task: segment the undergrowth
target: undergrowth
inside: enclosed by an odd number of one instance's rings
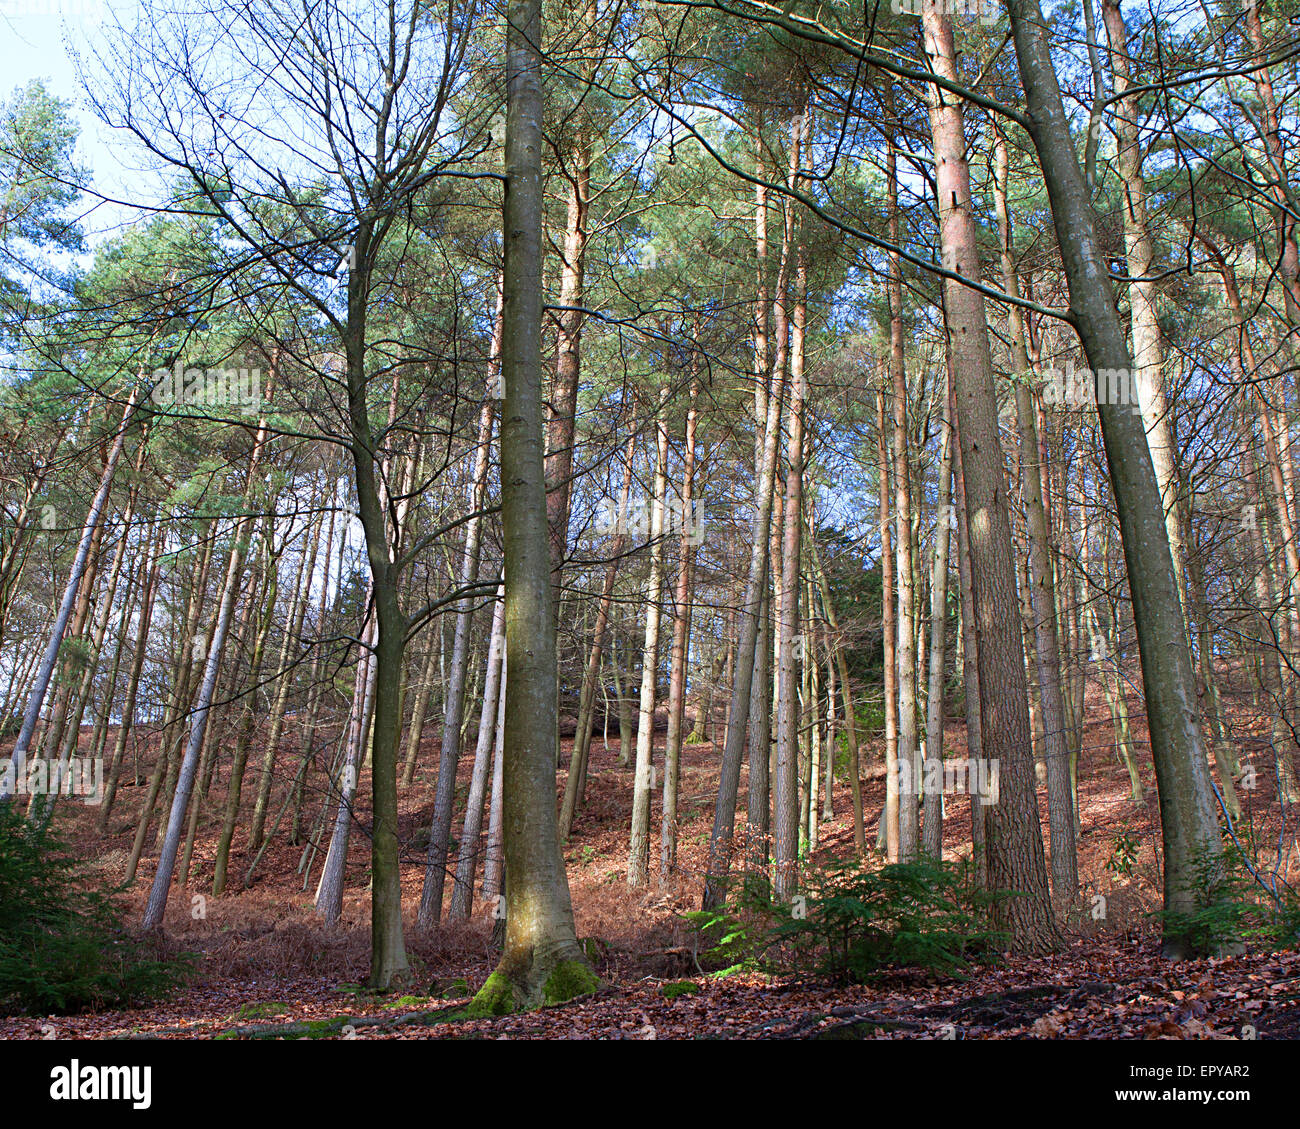
[[[717,977],[745,971],[804,974],[863,982],[889,969],[911,967],[955,974],[970,964],[995,959],[1006,939],[989,924],[993,896],[975,887],[964,868],[926,859],[866,871],[858,860],[831,862],[809,873],[803,889],[787,903],[774,898],[766,884],[751,877],[742,881],[721,909],[684,914],[695,927],[706,945],[703,957]]]
[[[50,828],[35,828],[26,822],[11,803],[0,806],[0,1014],[67,1014],[105,1006],[137,1004],[157,999],[187,980],[195,968],[192,955],[164,953],[161,941],[134,937],[126,928],[108,890],[91,886],[79,863]]]

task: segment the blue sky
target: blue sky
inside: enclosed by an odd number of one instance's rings
[[[133,140],[102,125],[87,107],[73,54],[101,41],[100,25],[113,22],[113,15],[125,25],[133,22],[137,8],[135,0],[0,0],[0,96],[7,99],[16,87],[24,86],[32,79],[44,79],[48,90],[68,103],[81,131],[77,151],[79,162],[91,170],[95,189],[112,198],[140,198],[144,163]],[[100,204],[84,218],[83,227],[93,244],[134,215],[132,210]],[[86,201],[89,208],[97,202]]]

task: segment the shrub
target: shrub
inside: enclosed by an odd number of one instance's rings
[[[685,914],[711,941],[705,958],[722,966],[720,976],[740,971],[798,972],[863,981],[890,967],[916,967],[952,973],[976,961],[994,958],[1005,939],[987,924],[992,896],[973,888],[962,868],[926,859],[865,871],[859,862],[834,862],[810,874],[806,889],[788,905],[771,901],[763,884],[746,880],[733,903],[721,911]]]
[[[1191,884],[1195,907],[1189,911],[1156,911],[1166,935],[1182,938],[1189,952],[1212,955],[1232,950],[1246,943],[1265,949],[1293,946],[1300,938],[1300,901],[1293,890],[1285,886],[1276,894],[1269,892],[1250,876],[1243,853],[1233,844],[1227,849],[1221,859],[1199,851],[1193,861]]]
[[[0,1014],[63,1014],[99,1007],[144,1002],[161,996],[185,979],[193,971],[193,959],[188,953],[163,959],[150,945],[129,935],[107,890],[81,888],[80,865],[51,830],[32,828],[9,804],[0,807]]]
[[[1128,833],[1120,833],[1114,837],[1112,853],[1105,864],[1106,869],[1117,875],[1126,877],[1130,875],[1139,857],[1140,845],[1136,837]]]

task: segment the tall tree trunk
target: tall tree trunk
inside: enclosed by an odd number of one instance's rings
[[[804,458],[804,404],[807,392],[804,345],[806,327],[807,253],[801,225],[797,239],[793,311],[791,322],[788,429],[781,557],[781,587],[776,619],[778,648],[777,681],[777,738],[776,771],[773,783],[773,881],[775,896],[786,901],[794,892],[798,857],[800,814],[798,774],[800,715],[797,699],[797,662],[802,658],[812,662],[810,639],[801,634],[800,603],[800,577]],[[808,115],[804,108],[791,126],[792,166],[796,169]],[[800,639],[796,655],[796,636]]]
[[[182,834],[207,730],[207,725],[234,607],[244,574],[244,562],[252,529],[252,513],[258,492],[258,472],[268,441],[267,417],[264,413],[258,421],[250,454],[240,516],[236,519],[232,533],[233,539],[223,583],[221,600],[204,662],[202,677],[190,722],[188,740],[177,770],[176,783],[156,871],[143,919],[143,929],[161,929]],[[273,395],[276,378],[274,361],[267,398]],[[202,590],[196,590],[195,596],[201,598]]]
[[[906,861],[915,857],[919,846],[918,791],[921,781],[917,708],[916,661],[915,577],[912,536],[911,479],[908,445],[906,367],[904,345],[901,263],[898,254],[890,252],[887,286],[890,314],[890,371],[892,391],[893,469],[896,569],[895,579],[898,599],[896,657],[898,698],[899,860]],[[900,241],[897,168],[894,148],[890,146],[888,155],[887,188],[889,200],[889,239],[897,246]]]
[[[979,644],[969,543],[969,531],[961,453],[960,431],[954,412],[952,416],[955,496],[957,514],[958,556],[962,635],[964,656],[962,668],[968,770],[985,765],[981,727],[978,649]],[[969,798],[972,830],[972,854],[978,887],[985,888],[988,881],[987,825],[985,806],[978,789],[971,789]]]
[[[678,787],[685,716],[685,688],[689,654],[693,568],[698,531],[694,521],[694,487],[698,384],[693,380],[690,391],[690,404],[687,412],[681,494],[682,534],[679,544],[679,563],[675,594],[668,711],[668,729],[665,746],[665,765],[661,836],[660,875],[663,880],[676,868]]]
[[[51,767],[51,781],[63,779],[78,748],[85,708],[90,699],[105,633],[112,613],[127,547],[139,489],[133,487],[122,520],[122,530],[112,559],[100,609],[96,616],[78,687],[70,696],[66,723],[61,745],[57,752],[51,748],[51,758],[57,760],[57,768]],[[45,826],[52,815],[60,790],[52,786],[46,796],[32,796],[29,818],[34,825]],[[142,464],[144,449],[142,442],[136,465],[137,474]],[[128,599],[122,610],[124,623],[130,609]]]
[[[769,564],[765,556],[760,584],[761,602],[748,717],[748,779],[746,825],[746,863],[749,871],[766,879],[771,827],[769,756],[771,740],[771,610]],[[754,467],[756,476],[761,474],[770,385],[768,324],[770,295],[768,285],[767,188],[761,184],[755,187],[755,259],[756,283],[753,322]],[[777,285],[782,298],[775,311],[778,340],[778,364],[785,364],[787,322],[784,292],[788,270],[789,227],[786,221]],[[756,129],[755,162],[758,178],[764,177],[763,113],[760,108]]]
[[[147,652],[147,640],[159,583],[159,576],[163,550],[163,537],[149,538],[156,543],[150,563],[145,568],[146,577],[134,651],[126,686],[126,694],[112,751],[105,776],[105,793],[97,825],[102,834],[107,830],[114,805],[125,747],[133,725],[144,662]],[[126,638],[126,624],[122,633]]]
[[[161,928],[182,834],[187,822],[188,807],[197,774],[227,635],[242,574],[248,527],[243,518],[236,522],[234,533],[235,540],[229,556],[217,618],[210,640],[191,720],[186,746],[182,757],[157,869],[144,915],[143,926],[146,930]],[[254,478],[250,472],[250,488]]]
[[[946,654],[948,571],[951,514],[950,501],[952,480],[953,450],[951,430],[946,421],[951,418],[950,411],[945,416],[937,495],[935,536],[931,585],[931,637],[927,702],[926,753],[923,845],[926,855],[936,859],[942,858],[943,845],[942,814],[943,751],[944,729],[944,673]],[[949,373],[948,386],[952,391],[952,381]],[[940,784],[936,790],[931,784],[936,781]]]
[[[504,322],[502,361],[506,395],[500,431],[508,679],[505,692],[505,750],[503,770],[503,814],[507,917],[504,949],[498,966],[471,1006],[492,1013],[567,998],[596,984],[576,939],[567,878],[559,845],[555,792],[558,726],[556,632],[542,439],[541,342],[542,195],[541,162],[543,107],[541,81],[542,14],[540,0],[510,0],[508,7],[504,225]]]
[[[1159,487],[1141,420],[1122,407],[1099,402],[1098,411],[1123,540],[1142,665],[1165,848],[1164,895],[1166,912],[1185,915],[1197,909],[1195,877],[1199,865],[1217,866],[1222,850],[1195,696],[1195,684]],[[1132,364],[1116,308],[1089,201],[1082,180],[1046,38],[1046,27],[1038,0],[1008,0],[1018,64],[1028,104],[1030,132],[1043,169],[1070,294],[1072,316],[1093,371],[1131,371]],[[1195,943],[1174,918],[1167,918],[1163,952],[1174,959],[1188,955]]]
[[[978,626],[981,736],[985,755],[999,763],[999,802],[987,806],[989,883],[995,891],[1017,890],[1023,896],[1002,900],[995,908],[995,919],[1008,934],[1013,952],[1039,952],[1053,948],[1058,940],[1051,907],[1034,783],[1023,646],[1009,518],[1006,481],[983,294],[952,280],[945,280],[945,300],[956,394],[975,609]],[[931,86],[929,97],[944,266],[970,278],[982,277],[960,103]],[[922,17],[927,52],[941,78],[957,82],[951,19],[936,9],[925,8]]]
[[[719,788],[710,840],[703,904],[705,909],[717,908],[725,899],[727,876],[730,868],[736,804],[750,708],[771,525],[782,404],[785,383],[782,364],[775,364],[764,429],[763,455],[755,493],[751,547],[744,598],[740,611],[740,628],[737,637],[730,704],[720,774]]]
[[[880,539],[882,654],[882,684],[886,780],[886,798],[878,829],[877,848],[885,848],[888,862],[897,862],[901,860],[899,832],[900,784],[898,744],[897,645],[897,614],[894,553],[891,523],[891,488],[886,420],[886,379],[877,394],[877,470],[879,481],[879,527]],[[887,378],[888,362],[882,367]]]
[[[1021,486],[1026,515],[1030,605],[1047,774],[1052,891],[1056,901],[1064,906],[1073,901],[1078,885],[1075,816],[1071,794],[1069,753],[1065,742],[1065,712],[1060,683],[1060,654],[1048,527],[1043,495],[1035,399],[1031,384],[1033,374],[1026,344],[1026,330],[1020,307],[1008,305],[1012,363],[1015,368],[1015,396],[1021,458]],[[1012,223],[1007,198],[1009,164],[1004,136],[997,132],[994,151],[996,208],[999,222],[1001,264],[1004,287],[1012,297],[1020,296],[1020,279],[1013,251]]]
[[[25,772],[26,760],[77,595],[87,568],[93,544],[97,541],[105,507],[125,442],[126,433],[133,419],[141,390],[137,387],[131,393],[114,436],[98,487],[87,514],[78,546],[45,652],[42,658],[8,765],[0,774],[0,803],[8,803],[14,794],[19,776]]]
[[[1163,374],[1163,341],[1159,321],[1158,294],[1154,280],[1155,256],[1149,227],[1139,128],[1141,112],[1137,97],[1127,93],[1132,83],[1126,31],[1118,0],[1102,0],[1102,14],[1110,46],[1108,56],[1116,99],[1114,122],[1118,146],[1116,167],[1123,185],[1122,206],[1125,240],[1134,370],[1133,376],[1152,461],[1161,496],[1165,523],[1180,600],[1185,595],[1183,534],[1181,527],[1174,427]]]
[[[642,668],[627,882],[630,887],[643,886],[648,882],[653,746],[658,671],[665,533],[665,498],[667,487],[668,442],[666,416],[668,389],[660,390],[656,421],[657,451],[653,490],[650,536],[650,566],[646,597],[646,618]]]
[[[373,708],[377,666],[374,650],[376,631],[374,611],[368,613],[362,634],[347,733],[347,743],[341,772],[337,783],[338,805],[329,847],[318,884],[315,901],[316,910],[330,927],[336,925],[340,917],[353,807],[363,760],[367,722]]]
[[[483,879],[481,893],[484,900],[495,901],[502,897],[501,892],[505,861],[503,845],[503,791],[506,699],[505,690],[508,680],[508,667],[503,634],[497,710],[494,725],[491,776],[491,793]],[[504,588],[503,584],[501,600],[504,609]]]

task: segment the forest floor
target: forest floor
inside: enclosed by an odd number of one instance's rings
[[[479,902],[470,922],[421,935],[408,923],[407,945],[416,974],[405,995],[374,996],[360,988],[368,967],[368,808],[363,800],[352,839],[342,921],[334,931],[323,928],[311,905],[322,856],[318,854],[306,883],[298,870],[303,849],[277,838],[262,860],[250,889],[215,898],[209,896],[226,778],[219,770],[198,828],[188,886],[173,889],[165,929],[177,946],[200,955],[198,974],[188,987],[154,1006],[73,1016],[0,1019],[0,1038],[229,1037],[460,1038],[1109,1038],[1184,1039],[1300,1038],[1300,953],[1261,952],[1174,963],[1160,959],[1155,911],[1159,909],[1159,821],[1145,728],[1136,716],[1133,730],[1147,796],[1143,806],[1134,805],[1104,702],[1091,686],[1079,776],[1081,911],[1063,926],[1064,946],[1051,957],[1009,960],[952,977],[903,969],[862,987],[756,974],[708,977],[697,962],[698,940],[680,914],[698,908],[721,752],[708,742],[685,748],[681,774],[679,871],[661,884],[654,837],[651,886],[629,890],[625,870],[633,773],[617,763],[619,741],[593,738],[587,802],[577,817],[566,855],[577,925],[606,988],[560,1007],[488,1020],[446,1022],[495,966],[489,905]],[[1241,793],[1245,811],[1237,829],[1267,871],[1300,885],[1296,819],[1282,819],[1263,727],[1243,699],[1230,703],[1244,760],[1256,762],[1258,787]],[[61,831],[90,866],[110,881],[122,878],[145,787],[126,787],[105,836],[95,830],[98,809],[64,801],[56,817]],[[414,784],[401,790],[405,900],[412,910],[419,900],[437,754],[437,738],[425,739]],[[853,839],[849,788],[838,780],[812,863],[851,855]],[[877,741],[863,748],[867,843],[874,844],[885,791],[883,776],[867,773],[882,755]],[[945,857],[969,854],[969,809],[966,797],[946,797]],[[129,918],[139,920],[155,862],[147,853],[134,888],[121,896]],[[232,886],[247,869],[243,820],[232,855]],[[964,756],[964,725],[957,719],[945,733],[948,756]],[[467,762],[457,789],[461,804],[469,786]],[[1105,918],[1093,919],[1098,894],[1104,895]],[[1047,827],[1045,789],[1039,787],[1043,826]],[[657,797],[651,827],[660,826]]]

